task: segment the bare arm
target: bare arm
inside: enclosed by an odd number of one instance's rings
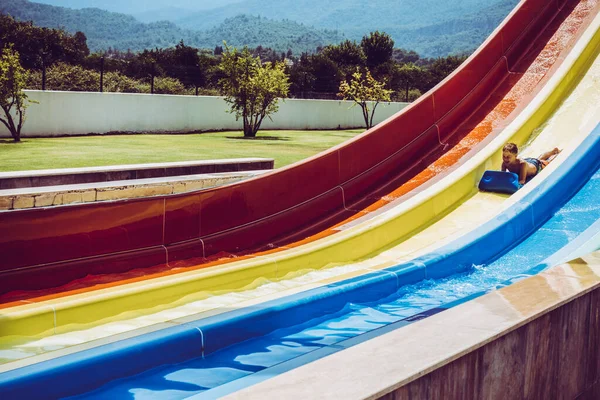
[[[519,183],[522,185],[524,185],[526,181],[527,177],[527,163],[525,162],[521,162],[519,171]]]

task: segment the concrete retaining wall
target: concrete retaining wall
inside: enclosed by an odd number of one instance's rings
[[[482,347],[380,398],[384,400],[419,399],[600,399],[600,289],[596,289],[579,297],[511,332],[494,340]]]
[[[23,137],[42,136],[77,135],[95,133],[122,132],[177,132],[223,130],[242,130],[242,121],[236,121],[234,116],[227,112],[228,106],[222,97],[200,96],[188,96],[50,91],[28,91],[27,96],[39,104],[31,104],[27,110],[27,119],[22,132]],[[288,99],[280,103],[279,112],[272,116],[273,121],[266,119],[260,129],[344,129],[362,127],[364,123],[360,107],[356,106],[350,109],[352,102],[346,101]],[[388,103],[379,105],[375,114],[375,122],[380,122],[404,108],[407,103]],[[11,136],[3,124],[0,128],[0,137]]]

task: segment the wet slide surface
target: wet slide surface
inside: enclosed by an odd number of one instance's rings
[[[229,259],[209,262],[213,258],[231,255],[226,245],[211,256],[210,243],[227,242],[224,237],[258,241],[250,245],[236,245],[235,249],[252,248],[271,242],[276,249],[267,253],[300,245],[339,231],[353,219],[362,220],[406,197],[410,191],[444,174],[470,150],[476,149],[505,126],[540,87],[548,73],[560,60],[560,54],[573,43],[573,38],[548,42],[567,15],[572,17],[574,34],[585,19],[585,9],[578,19],[572,12],[578,2],[565,2],[560,13],[553,3],[526,1],[515,15],[465,66],[432,92],[411,106],[403,113],[350,142],[303,164],[276,172],[272,176],[287,176],[297,185],[299,176],[289,176],[292,171],[309,168],[317,160],[335,157],[337,161],[336,171],[350,183],[336,186],[343,195],[343,211],[326,210],[327,218],[305,229],[299,225],[271,222],[267,219],[260,219],[260,226],[269,225],[269,238],[265,241],[251,229],[254,225],[242,224],[241,230],[226,228],[223,234],[210,233],[204,240],[201,232],[206,223],[205,214],[225,216],[218,224],[230,223],[223,219],[233,218],[243,210],[244,218],[253,213],[248,210],[247,194],[228,196],[228,211],[219,211],[201,196],[215,197],[219,190],[163,199],[162,238],[164,245],[157,249],[145,245],[139,252],[113,252],[110,257],[101,259],[85,258],[96,245],[112,248],[141,244],[152,230],[146,218],[139,237],[126,225],[118,224],[143,216],[145,212],[136,213],[129,203],[161,206],[154,199],[140,202],[129,202],[93,207],[80,207],[69,210],[44,210],[44,214],[0,214],[0,230],[10,224],[16,232],[6,242],[0,242],[0,254],[7,254],[10,266],[5,267],[2,283],[14,290],[0,298],[9,307],[19,300],[42,300],[56,296],[51,293],[75,294],[90,287],[99,288],[177,273],[184,269],[204,268],[233,260]],[[405,137],[406,118],[424,117],[416,114],[429,110],[435,132],[435,146],[416,152],[412,144],[389,156],[400,130]],[[47,261],[61,257],[58,253],[66,248],[81,252],[79,260],[40,265],[34,260]],[[98,217],[111,226],[90,232],[79,231],[82,221],[96,221]],[[524,23],[523,37],[517,39],[506,27]],[[222,189],[243,191],[261,179]],[[412,157],[419,157],[417,170],[404,164]],[[200,238],[172,241],[169,237],[194,236],[200,230]],[[342,174],[342,159],[346,160],[352,173]],[[157,261],[157,251],[169,258],[168,264]],[[279,195],[270,192],[270,204],[291,190]],[[485,74],[474,67],[482,65],[493,68]],[[524,22],[524,15],[536,15],[529,25]],[[232,199],[237,196],[246,202],[239,207]],[[323,221],[332,227],[307,237],[324,226]],[[504,49],[509,38],[516,41],[513,47]],[[507,54],[494,63],[492,55]],[[474,81],[478,89],[465,92]],[[375,153],[382,157],[379,161],[369,160]],[[277,226],[285,227],[286,234],[272,228]],[[466,97],[458,103],[451,103],[465,93]],[[312,220],[302,214],[301,223]],[[303,212],[309,209],[309,202],[302,205]],[[281,222],[284,214],[277,214],[276,219]],[[28,226],[39,226],[35,233]],[[62,235],[61,230],[69,230],[69,235]],[[372,152],[367,152],[371,145],[377,148]],[[236,260],[259,255],[236,257]],[[13,291],[19,287],[30,290]],[[39,250],[27,251],[35,246]]]
[[[438,280],[429,280],[416,284],[406,286],[384,301],[373,304],[350,304],[339,312],[299,325],[279,330],[263,337],[232,346],[205,357],[195,359],[173,366],[167,366],[124,380],[111,383],[96,391],[90,392],[80,398],[126,398],[132,394],[157,398],[183,398],[202,393],[197,399],[220,397],[233,389],[217,387],[246,377],[246,383],[238,382],[233,387],[237,389],[275,375],[268,370],[288,361],[318,351],[321,357],[344,348],[353,343],[348,340],[393,324],[397,327],[427,317],[461,301],[497,288],[515,278],[522,279],[530,269],[557,251],[600,218],[600,206],[589,199],[600,197],[600,174],[596,173],[583,189],[542,227],[525,241],[499,259],[487,265],[477,265],[469,272]],[[248,378],[259,372],[265,374],[260,377]]]
[[[78,299],[78,305],[71,299],[61,303],[42,303],[38,305],[30,304],[20,308],[20,310],[11,314],[22,320],[11,319],[9,323],[3,323],[5,335],[8,329],[18,334],[26,335],[30,332],[38,332],[46,330],[52,327],[52,310],[56,310],[54,317],[55,333],[64,333],[66,329],[78,329],[83,328],[85,323],[89,323],[89,318],[95,316],[96,323],[107,324],[107,320],[98,321],[106,316],[107,310],[116,315],[123,309],[123,299],[117,299],[113,301],[114,305],[107,303],[108,296],[103,295],[95,297]],[[105,337],[108,332],[122,332],[124,328],[133,329],[140,326],[141,317],[139,321],[129,321],[122,323],[116,323],[109,325],[100,326],[92,331],[82,330],[71,335],[49,337],[47,341],[41,341],[37,343],[25,340],[30,343],[20,344],[16,347],[27,351],[31,350],[36,351],[37,347],[43,347],[44,351],[70,344],[81,343],[97,336],[99,331],[105,331],[100,337]],[[148,323],[156,324],[162,321],[168,321],[183,315],[189,315],[200,312],[206,309],[202,304],[212,305],[208,307],[214,309],[223,299],[213,299],[213,293],[210,298],[199,302],[185,298],[186,302],[194,301],[194,303],[177,308],[175,304],[167,304],[170,308],[175,308],[171,311],[167,310],[163,313],[148,316],[142,325],[146,327]],[[156,303],[156,292],[149,293],[137,293],[128,300],[128,310],[132,310],[127,319],[142,313],[150,314],[159,310],[150,308]],[[259,296],[260,292],[267,293],[276,288],[286,288],[291,282],[287,279],[280,282],[265,285],[255,294]],[[362,268],[361,274],[367,273],[371,268],[385,268],[385,264],[377,266],[377,262],[372,264],[368,262],[361,266],[348,266],[347,271],[356,271],[356,267]],[[232,293],[229,300],[234,299],[247,299],[252,293]],[[33,308],[28,306],[34,306],[43,312],[36,316],[30,314]],[[21,356],[13,351],[8,351],[13,357],[20,358]],[[572,26],[567,23],[560,29],[568,29]],[[269,278],[262,278],[255,283],[259,284]],[[292,286],[297,285],[304,280],[298,279]],[[198,292],[198,283],[194,283],[195,292]],[[558,40],[564,39],[558,30]],[[105,293],[112,297],[113,290]],[[386,265],[393,265],[389,260]],[[61,322],[57,328],[56,321]],[[223,292],[215,292],[214,296]],[[551,40],[549,47],[553,48]],[[244,303],[240,305],[235,307],[243,307]],[[8,317],[9,313],[2,315]],[[145,285],[142,290],[147,290]],[[344,279],[340,277],[335,279]]]
[[[451,303],[469,296],[477,295],[506,283],[507,278],[521,277],[543,260],[557,252],[570,241],[593,225],[600,217],[600,207],[595,200],[600,189],[600,176],[597,171],[600,161],[596,155],[600,146],[600,125],[586,140],[573,162],[558,170],[552,180],[539,194],[534,192],[523,201],[538,206],[542,202],[547,203],[545,195],[555,200],[549,209],[559,209],[551,218],[522,243],[495,261],[490,259],[488,265],[477,265],[448,278],[427,280],[414,285],[408,285],[376,302],[371,298],[386,292],[389,285],[383,281],[362,290],[361,298],[370,300],[350,303],[330,316],[319,313],[316,319],[309,319],[303,323],[284,327],[264,336],[219,350],[210,346],[202,347],[202,354],[196,357],[182,356],[188,360],[156,368],[135,376],[118,380],[82,396],[82,398],[127,398],[131,395],[156,398],[182,398],[206,392],[207,398],[216,397],[215,393],[209,391],[227,383],[263,372],[262,379],[274,375],[268,369],[300,356],[319,351],[319,357],[341,350],[355,343],[349,339],[394,323],[407,324],[447,308]],[[75,364],[65,371],[60,359],[51,362],[49,379],[56,373],[54,383],[59,389],[67,382],[66,375],[70,369],[81,375],[84,387],[89,384],[86,371],[90,364],[82,354],[67,358]],[[19,370],[0,376],[0,386],[8,390],[17,388],[22,395],[25,389],[36,392],[39,383],[34,373],[11,389],[11,376],[22,374]],[[148,340],[160,347],[168,346],[175,353],[181,352],[181,346],[192,344],[181,329],[172,329],[175,342],[184,342],[178,347],[161,338]],[[111,360],[113,349],[93,349],[96,367],[104,371],[112,371]],[[164,353],[167,348],[150,350],[150,345],[139,339],[128,340],[134,348],[140,346],[145,349],[143,359]],[[301,308],[310,308],[311,304],[298,306],[293,316],[279,312],[269,317],[281,325],[286,318],[296,321]],[[566,193],[572,193],[574,188],[580,188],[570,200],[552,195],[564,188]],[[506,215],[518,215],[529,220],[529,213],[507,211]],[[210,323],[203,323],[202,331],[210,333]],[[31,367],[44,377],[44,367]],[[257,378],[252,378],[247,383],[255,383]],[[508,249],[517,243],[508,242]],[[508,226],[506,234],[515,228]],[[126,365],[141,361],[126,361]],[[55,392],[74,394],[73,389],[66,392]],[[253,324],[244,324],[247,330]],[[244,387],[239,381],[235,387]],[[322,303],[324,299],[317,297],[317,301]],[[530,221],[522,221],[525,226]],[[262,323],[269,324],[266,318]],[[494,235],[506,235],[501,232]]]
[[[397,320],[416,318],[443,308],[447,299],[429,301],[426,295],[423,303],[432,308],[416,314],[405,316],[398,310],[403,307],[409,310],[420,307],[419,302],[415,308],[402,301],[398,309],[394,303],[390,306],[366,305],[349,306],[342,314],[336,314],[329,320],[316,321],[316,325],[307,325],[297,326],[289,331],[280,332],[274,342],[261,342],[268,337],[258,339],[257,347],[230,354],[230,358],[209,361],[207,365],[199,365],[200,358],[170,369],[162,369],[154,375],[149,372],[135,381],[120,381],[101,389],[120,397],[119,392],[126,398],[134,393],[140,396],[172,395],[174,397],[199,393],[228,381],[227,376],[237,378],[256,372],[262,371],[269,372],[265,368],[277,365],[292,354],[292,358],[309,351],[326,348],[333,349],[345,347],[342,343],[344,338],[353,337],[355,332],[361,333]],[[533,249],[541,243],[553,243],[554,249],[559,248],[564,243],[565,231],[570,239],[584,228],[595,216],[598,210],[581,203],[568,203],[564,212],[561,209],[559,221],[545,230],[558,234],[552,240],[552,236],[543,236],[529,248],[522,249],[517,255],[528,254],[529,250],[537,257],[545,257],[542,253],[538,256]],[[582,197],[586,199],[597,197],[597,173],[591,180],[592,191]],[[378,307],[391,309],[392,316],[380,316]],[[484,290],[493,284],[491,280],[481,279],[484,283]],[[471,291],[467,282],[463,294],[476,293]],[[440,288],[435,286],[430,294],[439,294]],[[410,293],[401,290],[399,296],[405,295],[411,297]],[[314,331],[325,331],[324,336],[318,336]],[[585,218],[574,217],[582,212],[586,213]],[[510,259],[508,271],[514,271]],[[577,221],[575,225],[566,224],[570,220]],[[467,273],[476,275],[477,268]],[[349,321],[356,322],[356,326],[349,325]],[[462,288],[461,283],[457,281],[458,288]],[[420,292],[418,286],[415,291]],[[392,298],[391,303],[397,301]],[[368,310],[375,308],[375,312]],[[229,352],[230,348],[223,351]]]

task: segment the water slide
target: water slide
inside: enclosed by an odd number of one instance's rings
[[[573,254],[573,250],[589,244],[600,232],[600,208],[595,200],[600,193],[600,116],[594,109],[600,101],[600,66],[598,43],[594,43],[593,59],[578,71],[571,64],[569,72],[576,75],[585,73],[574,90],[562,98],[562,104],[529,144],[531,148],[539,141],[544,142],[569,125],[572,138],[564,139],[563,156],[547,168],[540,177],[510,199],[504,210],[475,229],[409,264],[400,264],[356,278],[264,303],[257,309],[245,309],[200,320],[195,320],[147,334],[130,338],[12,370],[0,376],[0,389],[9,394],[41,393],[47,380],[52,380],[51,395],[83,394],[82,398],[142,396],[213,398],[227,394],[309,361],[344,349],[365,339],[447,308],[492,288],[511,283]],[[447,278],[420,282],[418,268]],[[472,263],[487,264],[472,268]]]
[[[530,115],[524,121],[532,124],[537,123],[544,118],[544,117],[549,111],[543,107],[548,108],[551,104],[555,103],[564,97],[564,93],[567,92],[571,81],[573,80],[577,74],[576,72],[575,74],[571,74],[570,79],[568,73],[557,85],[558,88],[562,87],[562,92],[558,89],[558,95],[554,95],[557,91],[555,89],[549,94],[545,97],[545,101],[540,104],[534,114],[535,118]],[[439,187],[434,190],[430,190],[430,193],[426,193],[431,197],[427,197],[426,194],[423,194],[426,190],[424,190],[408,200],[405,197],[403,204],[405,204],[403,211],[405,214],[399,213],[404,216],[409,210],[413,209],[415,204],[419,204],[419,200],[423,204],[423,198],[430,198],[435,199],[439,198],[440,204],[449,203],[448,199],[444,199],[445,196],[432,196],[432,192],[433,193],[439,194],[440,190],[443,194],[444,193]],[[496,162],[492,156],[496,156],[495,158],[497,159],[497,153],[498,143],[495,142],[491,149],[487,149],[486,154],[480,154],[482,149],[479,150],[478,156],[476,162],[471,162],[471,164],[480,163],[476,165],[483,166],[492,164]],[[48,312],[44,314],[39,314],[36,321],[44,319],[46,321],[43,323],[50,322],[52,325],[52,318],[58,315],[61,320],[63,317],[60,312],[60,310],[57,305],[49,302],[44,304],[40,306],[44,307]],[[524,128],[517,129],[503,136],[498,138],[497,142],[500,142],[508,138],[515,138],[519,140],[524,141],[531,133],[531,127],[527,128],[527,124],[523,122],[520,124],[526,127]],[[563,21],[568,21],[568,16],[570,17],[577,13],[581,13],[581,8],[572,7],[569,11],[569,15],[564,17],[561,21],[562,26],[568,26],[566,27],[572,29],[577,32],[577,29],[573,29],[573,25],[563,24]],[[584,57],[580,59],[584,60],[579,62],[583,66],[579,66],[580,69],[585,67],[585,65],[588,65],[590,61],[586,61],[589,57],[589,53],[594,54],[593,45],[591,50],[587,49],[587,54],[585,49],[581,51],[583,55],[588,54],[588,58]],[[398,207],[395,207],[391,209],[385,209],[385,212],[382,213],[377,217],[381,220],[389,220],[390,215],[390,211],[395,209]],[[354,233],[355,237],[364,239],[366,233],[369,233],[369,230],[364,228],[364,225],[362,229]],[[579,6],[582,4],[586,4],[591,7],[591,10],[597,11],[595,2],[582,2],[576,5]],[[490,199],[496,199],[494,200],[490,200],[491,202],[495,202],[498,204],[502,203],[505,199],[501,197],[494,197],[486,196]],[[446,179],[446,181],[452,181],[453,183],[452,185],[446,184],[447,188],[451,187],[456,189],[456,183],[460,181],[456,179]],[[583,139],[583,134],[581,138],[574,134],[573,141],[576,147],[577,141],[581,142]],[[465,192],[459,192],[458,199],[460,200],[464,199],[465,196],[469,194],[469,191]],[[456,176],[460,175],[457,171],[461,168],[466,171],[469,168],[463,168],[466,164],[462,164],[464,165],[451,172]],[[471,168],[473,172],[473,176],[480,172],[481,168],[472,168],[472,165],[468,167]],[[546,40],[545,45],[552,44],[551,38],[555,36],[546,36]],[[475,178],[472,179],[469,177],[469,179],[465,179],[472,189],[473,186],[473,182]],[[561,29],[556,24],[552,30],[553,35]],[[283,262],[287,262],[283,259],[280,259],[276,265],[277,268],[281,267]],[[148,297],[138,300],[138,307],[146,301]],[[476,197],[480,197],[479,198],[478,202],[482,201],[482,199],[485,195],[470,197],[471,200]],[[66,307],[67,315],[63,315],[67,318],[69,318],[68,313],[73,313],[74,309],[69,311]],[[534,63],[536,62],[532,62],[527,65],[530,67],[533,65],[536,68],[540,66]],[[81,318],[81,314],[73,320],[77,320],[78,317],[80,321],[85,321],[85,318]],[[36,326],[37,322],[34,322],[34,326],[33,331],[36,329],[40,330],[40,326]],[[96,304],[100,303],[100,299],[96,297],[93,303]],[[21,309],[16,313],[26,313],[26,309]],[[565,36],[560,36],[559,34],[561,40],[565,43]],[[92,310],[86,308],[84,312],[88,313]],[[313,258],[317,258],[323,254],[316,253],[318,254]],[[523,2],[521,5],[523,7],[529,2]],[[527,74],[527,70],[523,75],[524,76],[530,78]],[[593,43],[592,39],[588,38],[587,41]],[[246,277],[242,277],[237,279],[240,280],[246,279]],[[542,54],[538,48],[537,55]],[[421,199],[417,198],[419,194],[422,194]],[[548,60],[547,58],[543,60],[548,64]],[[146,281],[142,286],[148,286]],[[84,305],[79,303],[78,307],[82,307]],[[20,324],[12,324],[11,322],[11,326],[15,326]],[[518,13],[514,12],[512,16],[513,17]],[[27,321],[32,323],[32,318]],[[560,56],[563,58],[566,56],[564,54]],[[553,65],[552,61],[549,63],[552,67]],[[406,219],[402,222],[406,225]],[[207,285],[207,287],[210,287],[210,281]],[[571,71],[578,69],[576,68],[572,68]],[[315,263],[319,263],[319,260],[316,260]],[[65,306],[65,302],[62,302],[63,306]],[[387,263],[391,262],[388,258]],[[558,97],[553,99],[552,95],[553,96]],[[364,248],[361,248],[361,251],[364,251]],[[320,260],[321,264],[323,263],[323,260]],[[557,161],[556,165],[560,165]],[[361,257],[357,257],[354,259],[358,259]],[[185,277],[181,277],[181,279],[185,279]],[[56,312],[57,308],[59,311],[58,313]],[[539,59],[539,57],[534,60],[534,61]],[[466,176],[470,175],[470,173],[465,175]],[[434,189],[433,186],[429,189]],[[354,225],[354,227],[359,226],[358,225]],[[539,82],[541,79],[536,80]],[[544,78],[546,75],[544,72]],[[532,120],[534,122],[528,122]],[[463,186],[467,186],[464,183]],[[348,228],[349,231],[352,228]],[[380,265],[378,268],[382,268]],[[116,290],[120,290],[117,287]],[[541,76],[542,74],[537,73]],[[114,293],[115,289],[112,290]],[[490,41],[488,40],[488,45]],[[486,145],[486,150],[488,147]],[[567,154],[569,151],[567,149]],[[354,222],[356,224],[356,219]],[[232,283],[237,283],[236,281]],[[26,330],[22,332],[27,332]],[[563,7],[563,11],[565,10]],[[565,48],[563,47],[561,50]],[[566,143],[566,141],[562,143]],[[389,230],[387,233],[389,234]],[[56,323],[54,326],[56,327]],[[360,216],[363,217],[363,215]],[[352,225],[352,223],[349,224]],[[390,241],[393,242],[393,240]],[[398,252],[395,253],[398,254]]]
[[[408,172],[402,163],[418,154],[421,163],[427,161],[426,152],[406,152],[422,137],[417,135],[408,147],[403,147],[395,153],[402,161],[386,158],[363,171],[360,167],[366,155],[354,157],[347,167],[357,172],[353,186],[339,186],[344,194],[344,213],[352,215],[350,219],[303,240],[270,250],[267,254],[296,247],[343,230],[414,196],[416,187],[422,190],[425,182],[434,183],[436,174],[443,177],[463,154],[470,155],[511,121],[545,82],[562,55],[574,42],[589,14],[589,9],[572,13],[578,2],[566,2],[560,6],[524,1],[460,70],[402,113],[352,141],[305,162],[271,174],[281,180],[283,175],[296,184],[300,171],[309,171],[312,163],[334,156],[338,158],[357,145],[369,156],[389,152],[400,132],[404,138],[408,118],[424,121],[416,112],[427,107],[435,123],[429,127],[439,133],[438,142],[448,143],[463,137],[456,145],[405,184],[398,185],[397,175],[387,173],[376,179],[369,174],[382,173],[384,166],[400,168],[402,177]],[[82,293],[83,289],[77,285],[86,280],[97,289],[112,285],[96,285],[117,275],[118,284],[139,281],[140,269],[133,271],[134,279],[125,280],[119,272],[144,265],[153,265],[142,272],[145,279],[178,273],[182,264],[193,264],[188,269],[197,269],[233,261],[228,259],[206,264],[207,238],[189,239],[182,236],[206,226],[209,219],[201,217],[200,213],[219,217],[219,225],[235,219],[238,208],[229,200],[249,197],[245,185],[264,184],[262,179],[190,195],[0,214],[0,255],[4,256],[0,293],[10,291],[3,299],[6,307],[18,305],[20,301],[38,302],[57,296],[39,296],[39,289],[58,286],[63,294]],[[303,265],[323,266],[323,260],[342,263],[362,258],[425,226],[456,205],[466,193],[455,189],[414,210],[413,221],[394,227],[395,234],[356,244],[340,238],[351,251],[330,247],[329,256],[314,253],[313,260],[303,260]],[[371,206],[355,212],[348,201],[351,187],[356,188],[356,178],[369,187],[365,193]],[[282,260],[265,260],[255,254],[234,259],[250,259],[249,264],[276,263],[276,273],[298,269],[297,263],[284,267]],[[561,40],[552,42],[552,36],[568,16],[572,19],[569,35],[562,35]],[[463,109],[470,104],[470,115],[458,125],[448,122],[451,116]],[[220,198],[232,207],[226,212],[217,212],[213,200],[205,203],[203,196]],[[246,224],[240,240],[254,240],[261,236],[247,230],[256,225]],[[282,227],[304,237],[308,232],[286,223]],[[373,181],[381,182],[384,176],[387,180],[378,187],[386,189],[383,198],[372,186]],[[190,253],[190,246],[203,249],[201,262]],[[150,235],[162,238],[161,245],[154,246],[145,240]],[[441,104],[455,104],[447,113],[440,113]],[[225,234],[237,236],[239,231],[228,227]],[[482,65],[493,68],[486,73],[476,72]],[[298,194],[286,186],[282,196]],[[279,199],[280,195],[260,189],[260,192]],[[100,280],[88,279],[89,274],[102,274]],[[247,209],[248,202],[244,200],[244,218],[251,214]],[[379,150],[371,152],[367,143],[373,143]],[[179,261],[181,251],[186,252],[185,261]],[[273,224],[270,236],[279,234]],[[263,226],[271,220],[262,218],[259,225]],[[280,202],[264,201],[264,207]],[[334,174],[342,175],[340,163]],[[171,233],[183,240],[170,240]],[[303,202],[300,208],[305,209],[311,202]],[[469,97],[478,94],[479,103]],[[390,143],[385,135],[396,137]],[[451,86],[452,97],[446,93]],[[159,214],[147,214],[160,209]],[[284,218],[280,212],[275,219]],[[217,194],[231,191],[235,194]],[[292,206],[290,212],[299,211]]]
[[[264,277],[272,279],[273,267],[284,277],[289,270],[292,275],[298,270],[298,264],[305,266],[311,263],[322,266],[330,260],[350,252],[349,260],[361,258],[351,253],[357,248],[363,255],[379,247],[378,243],[372,244],[367,238],[405,229],[408,222],[410,232],[415,224],[409,217],[429,215],[422,205],[429,209],[431,202],[439,200],[438,204],[432,203],[437,207],[450,203],[446,197],[438,194],[455,190],[458,185],[460,189],[455,197],[461,200],[472,191],[473,183],[481,166],[486,164],[496,150],[492,148],[474,164],[480,167],[469,167],[467,175],[454,179],[446,179],[452,183],[423,194],[420,199],[414,198],[409,201],[403,201],[400,208],[390,215],[390,210],[380,216],[377,229],[372,229],[375,223],[367,221],[367,226],[354,226],[344,232],[351,238],[337,239],[337,243],[322,243],[301,251],[275,259],[257,257],[241,267],[235,266],[227,270],[210,270],[191,273],[197,275],[179,274],[165,285],[165,281],[142,282],[117,288],[95,291],[91,297],[88,293],[46,301],[34,301],[18,302],[18,306],[5,308],[2,314],[2,333],[4,337],[37,335],[42,333],[51,334],[68,330],[85,323],[94,323],[103,318],[131,318],[139,315],[141,309],[148,309],[146,313],[187,303],[197,299],[204,299],[229,290],[257,285],[256,280]],[[569,48],[569,40],[565,40],[565,33],[560,33],[560,29],[572,32],[570,39],[576,38],[577,27],[581,26],[587,14],[598,5],[594,2],[582,2],[570,8],[569,18],[565,17],[560,20],[561,25],[550,24],[552,36],[545,36],[547,46],[536,52],[539,56],[527,65],[534,70],[533,74],[541,75],[539,60],[547,67],[554,65],[550,56],[556,60],[562,49]],[[391,255],[395,258],[376,261],[376,266],[369,264],[360,266],[360,274],[398,261],[397,252]],[[526,128],[521,132],[513,132],[501,138],[500,142],[527,134]],[[564,92],[573,78],[572,73],[558,82]],[[531,73],[526,70],[519,80],[531,84]],[[586,64],[588,50],[583,52],[581,64]],[[206,310],[206,306],[196,309],[192,308],[191,314]],[[162,317],[162,321],[172,319],[176,313]],[[469,205],[465,214],[473,214],[473,208]],[[543,108],[548,101],[552,102],[552,96],[548,95],[548,100],[539,107]],[[535,113],[538,120],[546,111]],[[498,197],[489,197],[490,201],[498,202]],[[429,239],[439,240],[440,234]],[[547,53],[548,46],[555,53]],[[462,182],[466,176],[468,187]],[[519,8],[511,17],[518,15]],[[557,39],[563,46],[556,45]],[[482,210],[480,217],[486,217]],[[149,321],[157,322],[150,316]],[[475,219],[470,225],[477,224]],[[497,32],[502,32],[502,25]],[[417,224],[421,222],[417,217]]]
[[[86,284],[91,285],[116,279],[121,285],[124,272],[145,269],[144,275],[170,274],[177,268],[197,269],[257,257],[256,251],[268,249],[259,254],[273,254],[335,233],[354,219],[364,219],[414,195],[413,189],[429,186],[499,133],[543,86],[550,73],[572,42],[556,42],[544,64],[539,58],[548,41],[579,2],[524,0],[477,52],[455,73],[404,111],[351,141],[300,163],[245,182],[190,194],[147,199],[0,213],[1,294],[17,291],[37,291],[59,287],[63,291],[82,283],[91,275],[103,277]],[[447,195],[440,209],[421,217],[421,226],[450,208],[460,200]],[[363,250],[372,252],[396,240],[400,233]],[[4,299],[33,300],[20,296],[10,296]],[[537,60],[537,72],[528,68]],[[586,15],[581,15],[578,24],[585,23]],[[575,28],[571,39],[581,31]]]

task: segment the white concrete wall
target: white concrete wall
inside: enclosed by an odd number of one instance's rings
[[[44,91],[29,91],[25,91],[30,99],[40,103],[30,105],[26,113],[27,118],[22,131],[22,137],[37,136],[77,135],[92,133],[123,132],[173,132],[223,130],[242,130],[242,122],[227,112],[228,108],[222,97],[157,95],[138,94],[74,92]],[[279,112],[272,116],[273,121],[265,119],[260,129],[345,129],[365,126],[360,107],[356,106],[351,108],[352,102],[331,100],[308,100],[288,99],[280,103]],[[375,121],[380,122],[404,108],[406,103],[387,103],[378,105],[375,116]],[[0,123],[0,136],[10,136],[8,130]]]

